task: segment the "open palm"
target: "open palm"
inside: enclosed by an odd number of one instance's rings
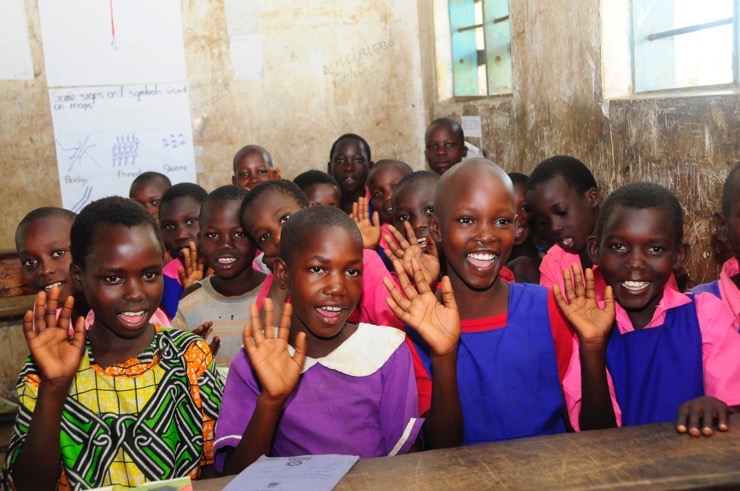
[[[376,210],[373,214],[373,221],[370,220],[368,201],[365,197],[360,197],[357,202],[352,204],[352,212],[350,216],[355,222],[359,229],[363,240],[363,247],[367,249],[376,249],[379,243],[381,236],[381,230],[379,216]]]
[[[388,229],[391,233],[392,237],[385,235],[386,241],[394,255],[400,260],[407,275],[413,276],[413,270],[411,264],[414,259],[419,262],[420,269],[429,284],[433,284],[439,278],[440,270],[440,264],[437,251],[436,246],[431,236],[427,236],[427,245],[426,252],[420,247],[412,226],[409,222],[404,222],[406,238],[393,226],[389,224]]]
[[[615,306],[613,294],[611,287],[607,285],[604,295],[604,309],[600,308],[596,299],[593,273],[590,268],[585,270],[585,287],[580,268],[576,263],[572,267],[572,276],[570,270],[564,270],[565,294],[567,301],[563,298],[558,285],[553,285],[553,292],[557,303],[560,309],[576,331],[581,341],[598,340],[603,340],[613,329],[615,318]]]

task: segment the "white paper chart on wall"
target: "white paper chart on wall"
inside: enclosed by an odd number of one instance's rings
[[[113,194],[127,195],[130,182],[142,172],[153,170],[168,175],[173,182],[196,182],[187,86],[183,83],[53,89],[49,91],[51,104],[59,173],[64,207],[77,212],[92,200]]]

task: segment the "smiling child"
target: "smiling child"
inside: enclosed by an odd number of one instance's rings
[[[271,155],[264,148],[257,145],[247,145],[239,150],[235,155],[233,161],[233,169],[232,184],[250,190],[255,186],[261,182],[279,177],[279,172],[274,166]]]
[[[162,292],[162,249],[160,232],[154,219],[142,206],[118,196],[94,201],[81,211],[71,230],[72,278],[95,314],[94,324],[86,336],[83,317],[78,318],[70,337],[72,297],[67,299],[57,322],[55,314],[60,291],[39,292],[34,310],[24,316],[24,333],[32,354],[21,371],[18,387],[21,406],[5,462],[17,489],[82,489],[105,486],[134,487],[149,481],[188,476],[195,479],[212,459],[213,431],[223,389],[211,365],[211,355],[206,342],[191,334],[152,325],[149,320],[160,303]]]
[[[328,173],[336,179],[341,192],[341,209],[348,214],[352,212],[352,204],[356,202],[359,197],[367,195],[365,187],[369,170],[373,165],[370,147],[365,139],[355,134],[346,134],[339,137],[332,146],[330,152],[330,159],[327,165]]]
[[[430,124],[425,133],[425,154],[427,162],[432,171],[440,175],[444,174],[448,170],[453,166],[459,163],[467,154],[467,147],[465,146],[463,129],[457,122],[448,118],[440,118]]]
[[[688,256],[688,245],[683,242],[683,211],[676,197],[666,189],[651,183],[633,183],[616,190],[605,201],[594,238],[589,240],[588,249],[598,269],[595,275],[587,269],[585,290],[580,268],[573,267],[574,275],[565,272],[565,301],[557,291],[558,303],[575,328],[578,340],[564,384],[568,408],[574,428],[587,429],[675,421],[679,430],[698,435],[700,430],[707,435],[712,433],[712,420],[703,414],[720,416],[720,429],[726,429],[727,405],[738,405],[740,400],[740,336],[732,327],[732,316],[721,308],[719,299],[709,294],[683,294],[669,286],[675,271],[682,267]]]
[[[335,208],[316,206],[297,211],[285,224],[281,235],[280,256],[275,259],[276,280],[289,294],[292,303],[284,305],[276,335],[271,300],[265,302],[267,329],[263,332],[256,305],[251,307],[251,325],[244,326],[244,350],[234,360],[227,380],[223,407],[217,430],[217,464],[226,473],[238,473],[261,455],[286,456],[333,453],[358,455],[362,458],[401,454],[409,451],[417,438],[422,422],[418,417],[412,360],[402,332],[393,328],[346,322],[358,302],[362,290],[363,244],[359,230],[348,216]]]

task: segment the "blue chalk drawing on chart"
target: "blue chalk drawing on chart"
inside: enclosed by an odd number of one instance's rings
[[[180,146],[186,145],[186,140],[183,133],[176,134],[172,133],[168,136],[162,137],[162,143],[164,148],[176,149]]]
[[[128,134],[116,137],[116,140],[112,147],[112,166],[115,167],[134,165],[136,158],[138,155],[138,149],[140,141],[135,134]]]
[[[97,161],[90,155],[89,150],[97,145],[89,143],[90,135],[87,135],[84,139],[84,141],[78,141],[77,146],[70,146],[69,148],[65,148],[57,139],[56,143],[64,152],[71,152],[68,158],[69,166],[67,173],[71,172],[75,165],[82,165],[84,160],[88,159],[97,165],[99,165]]]
[[[78,213],[89,201],[92,195],[92,186],[87,186],[84,191],[82,197],[72,206],[71,211]]]

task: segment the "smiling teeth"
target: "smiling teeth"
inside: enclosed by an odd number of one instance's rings
[[[468,257],[475,260],[486,261],[492,261],[497,257],[493,254],[489,253],[470,253],[472,254],[468,254]]]
[[[573,239],[570,237],[565,238],[561,239],[560,243],[564,246],[571,246],[573,242]]]
[[[120,315],[128,317],[140,316],[145,314],[145,311],[141,310],[143,311],[131,312],[121,312],[121,314]]]
[[[323,310],[330,312],[339,312],[343,309],[341,307],[333,306],[322,306],[324,307],[319,307]]]
[[[622,286],[628,290],[637,291],[641,290],[649,286],[650,282],[642,281],[624,281],[623,283],[622,281]]]
[[[57,283],[50,284],[44,287],[44,290],[48,292],[54,287],[62,287],[60,286],[64,283],[62,282],[55,282]]]
[[[221,264],[230,264],[236,261],[236,258],[230,257],[226,257],[228,258],[221,258],[217,259],[217,262]]]

